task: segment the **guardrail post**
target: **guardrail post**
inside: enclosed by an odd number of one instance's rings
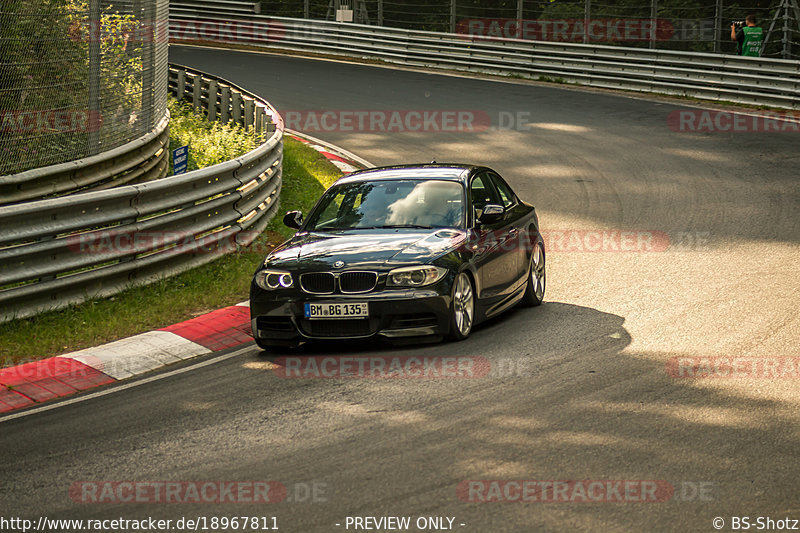
[[[377,25],[379,26],[383,26],[384,13],[383,12],[383,0],[377,0]]]
[[[653,50],[656,46],[656,30],[657,18],[658,4],[657,0],[651,0],[651,29],[650,42],[649,47]]]
[[[141,114],[142,120],[138,121],[143,133],[152,126],[155,100],[154,89],[154,82],[156,75],[156,67],[155,63],[156,47],[155,21],[157,17],[157,4],[153,2],[145,2],[141,0],[135,0],[133,4],[134,18],[137,25],[146,27],[149,23],[153,32],[152,38],[146,39],[142,43],[140,80],[142,84],[141,105]],[[146,20],[149,10],[153,20]],[[149,5],[150,9],[145,6]]]
[[[100,110],[101,31],[101,9],[99,0],[89,0],[89,57],[88,65],[89,69],[88,78],[88,100],[89,116],[99,117]],[[99,152],[100,138],[100,128],[89,128],[87,143],[87,155],[94,155]]]
[[[450,3],[449,29],[449,33],[455,33],[456,29],[457,0],[451,0]]]
[[[255,113],[255,129],[258,135],[263,137],[263,134],[265,130],[265,114],[266,116],[265,109],[261,106],[256,106]]]
[[[723,27],[722,26],[722,18],[723,0],[716,0],[715,15],[715,23],[714,28],[715,34],[714,41],[714,45],[713,49],[714,53],[721,53],[721,44]]]
[[[310,0],[304,0],[304,18],[309,20],[310,16]]]
[[[227,124],[230,120],[230,114],[231,88],[226,85],[221,86],[220,111],[220,122],[223,124]]]
[[[253,99],[248,97],[244,96],[244,125],[245,129],[247,129],[254,126],[255,103]]]
[[[216,80],[210,80],[208,87],[207,114],[208,121],[215,121],[217,116],[217,104],[218,88],[218,84]]]
[[[790,10],[789,1],[785,2],[785,7],[783,15],[783,45],[782,58],[787,59],[791,59],[791,49],[792,43],[791,39],[792,35],[790,29]]]
[[[179,70],[177,73],[177,89],[176,96],[179,101],[181,101],[184,99],[186,87],[186,72],[183,70]]]
[[[239,91],[233,90],[231,99],[232,101],[232,108],[233,122],[239,125],[243,125],[242,116],[242,108],[243,102],[241,93]]]
[[[591,14],[591,0],[585,0],[584,13],[584,29],[583,42],[588,44],[589,40],[589,34],[588,30],[590,22]]]
[[[202,79],[200,75],[194,74],[190,74],[192,80],[193,86],[193,93],[192,100],[193,110],[196,112],[200,110],[202,106],[201,98],[202,94]]]

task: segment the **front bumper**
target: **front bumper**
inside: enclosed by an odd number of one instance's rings
[[[339,294],[320,296],[298,293],[283,296],[280,291],[268,292],[257,288],[252,290],[250,303],[252,332],[255,340],[282,343],[301,342],[305,340],[340,339],[352,339],[378,337],[392,339],[434,335],[447,335],[450,325],[450,296],[448,291],[444,294],[434,289],[416,289],[386,290],[370,293],[349,295]],[[327,319],[308,320],[304,315],[304,306],[306,302],[344,303],[367,302],[369,306],[369,318]]]

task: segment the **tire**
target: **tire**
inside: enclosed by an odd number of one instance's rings
[[[470,335],[474,321],[475,309],[475,296],[473,284],[469,276],[464,271],[458,274],[454,283],[450,315],[450,331],[448,335],[449,340],[460,341],[465,339]]]
[[[545,253],[541,242],[536,242],[531,258],[528,271],[526,289],[520,304],[526,307],[533,307],[541,305],[543,301],[546,285]]]

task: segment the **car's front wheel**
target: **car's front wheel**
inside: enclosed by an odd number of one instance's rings
[[[452,340],[459,341],[468,337],[471,332],[473,324],[475,307],[474,296],[474,289],[470,278],[466,273],[462,272],[456,278],[454,285],[451,308],[451,320],[449,338]]]
[[[545,260],[545,255],[543,247],[541,243],[537,242],[532,253],[529,267],[527,285],[521,304],[529,307],[541,305],[544,295],[546,283]]]

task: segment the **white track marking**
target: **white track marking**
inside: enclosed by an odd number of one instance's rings
[[[203,346],[170,332],[162,331],[151,331],[95,347],[63,355],[58,357],[73,359],[93,368],[117,380],[128,378],[189,358],[212,352]]]

